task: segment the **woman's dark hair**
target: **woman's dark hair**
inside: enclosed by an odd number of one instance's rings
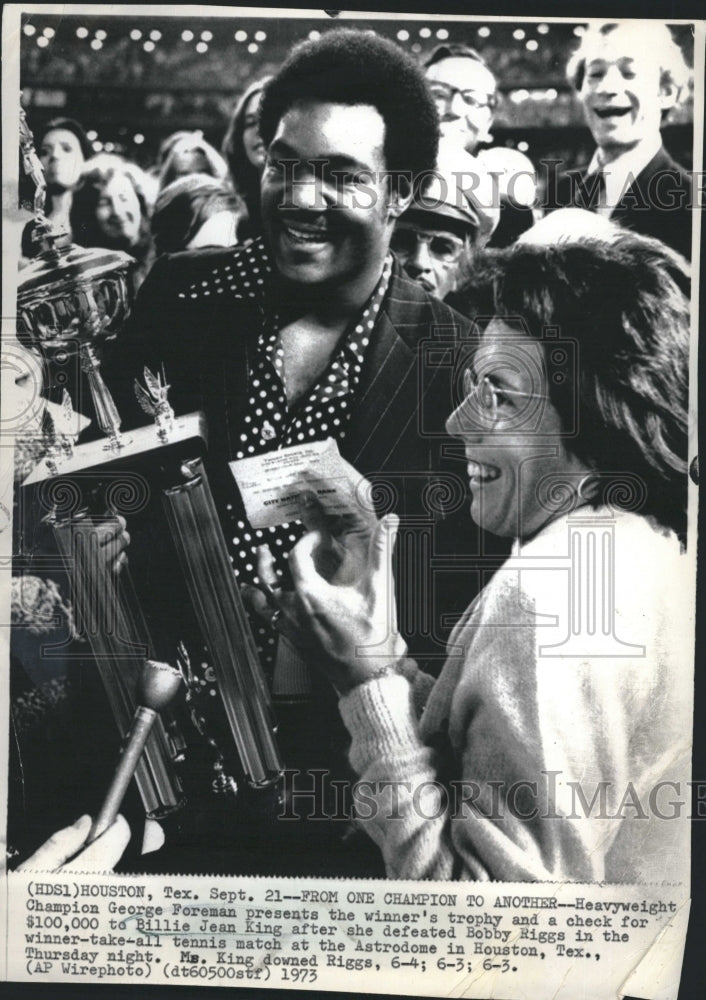
[[[92,156],[92,147],[82,126],[74,119],[66,117],[58,117],[49,121],[47,125],[41,130],[39,140],[35,142],[35,148],[40,158],[43,143],[48,134],[53,131],[61,129],[72,133],[78,141],[84,162]],[[36,243],[33,238],[37,233],[36,220],[32,220],[24,226],[21,239],[21,252],[23,257],[34,258],[41,250],[41,243]],[[21,204],[29,203],[30,207],[34,197],[33,186],[21,167],[20,174],[19,192]],[[47,181],[46,205],[45,211],[51,213],[55,198],[64,193],[64,188]]]
[[[60,129],[72,133],[78,140],[84,160],[89,159],[93,154],[93,149],[84,129],[79,122],[74,119],[67,117],[58,117],[53,119],[46,125],[42,131],[40,139],[36,147],[39,151],[42,143],[49,132]]]
[[[261,94],[272,77],[268,76],[252,83],[245,91],[239,100],[233,112],[230,123],[222,144],[221,151],[228,165],[231,179],[235,191],[244,200],[248,214],[248,235],[258,235],[261,229],[260,216],[260,184],[261,170],[250,162],[244,150],[243,139],[247,109],[254,96]]]
[[[563,378],[548,378],[550,399],[560,414],[564,428],[575,428],[575,435],[567,440],[567,447],[596,471],[598,488],[594,503],[609,502],[632,509],[631,488],[626,484],[621,498],[621,474],[638,478],[631,483],[642,499],[636,503],[642,513],[683,535],[686,527],[690,311],[687,261],[659,241],[626,233],[609,242],[588,240],[549,246],[524,245],[474,258],[474,271],[455,300],[456,308],[465,300],[467,312],[519,319],[532,337],[542,342],[549,372],[553,371],[550,358],[563,340],[575,345],[575,365],[565,367]],[[552,328],[560,340],[548,334]]]
[[[237,216],[240,203],[235,193],[215,178],[202,174],[190,174],[178,178],[164,188],[156,200],[151,220],[151,229],[157,254],[172,253],[185,249],[207,220],[217,213],[227,211]]]
[[[371,105],[377,109],[385,123],[384,152],[386,167],[393,174],[410,177],[413,182],[434,170],[438,150],[439,128],[438,114],[420,66],[395,43],[373,32],[334,28],[317,39],[303,42],[295,47],[276,75],[265,89],[260,108],[260,133],[265,145],[269,145],[275,134],[280,119],[297,102],[309,100],[354,105]]]

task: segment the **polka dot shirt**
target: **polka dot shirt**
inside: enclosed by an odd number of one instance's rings
[[[340,444],[345,438],[350,413],[359,384],[365,356],[389,283],[393,257],[386,258],[379,282],[358,318],[344,336],[337,352],[317,382],[290,409],[287,404],[283,352],[279,340],[279,317],[268,289],[271,284],[272,268],[262,241],[257,240],[238,250],[238,261],[221,268],[209,278],[193,286],[180,296],[194,298],[228,293],[242,299],[255,299],[261,307],[262,323],[249,375],[250,394],[233,457],[239,459],[306,442],[335,438]],[[275,572],[280,579],[286,572],[286,555],[304,532],[298,520],[264,530],[252,529],[241,506],[228,505],[223,525],[238,583],[258,583],[256,547],[268,543],[273,556]],[[254,636],[265,671],[271,678],[276,650],[276,638],[271,628],[253,621]]]

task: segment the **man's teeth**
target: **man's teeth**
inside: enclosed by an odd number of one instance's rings
[[[472,461],[468,461],[467,466],[469,477],[473,479],[484,481],[491,481],[498,478],[500,474],[498,469],[480,464]]]
[[[288,236],[294,240],[300,242],[318,243],[325,241],[327,235],[324,230],[308,228],[302,228],[289,224],[285,224],[284,228]]]
[[[622,116],[627,115],[630,111],[630,107],[624,108],[596,108],[596,113],[599,117],[606,118],[617,116]]]

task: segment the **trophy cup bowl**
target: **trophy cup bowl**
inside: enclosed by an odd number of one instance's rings
[[[35,186],[33,205],[35,227],[32,239],[38,250],[37,255],[22,272],[18,287],[17,304],[17,337],[25,346],[38,349],[49,360],[55,352],[77,351],[83,371],[87,377],[99,427],[109,439],[108,447],[117,452],[124,444],[120,436],[120,416],[100,372],[100,361],[95,348],[102,342],[116,337],[129,311],[131,286],[128,278],[135,261],[123,252],[97,248],[83,248],[71,244],[68,234],[62,227],[54,225],[45,214],[46,182],[42,165],[35,150],[33,135],[27,124],[24,110],[20,107],[19,138],[24,170]]]
[[[91,345],[115,337],[126,317],[130,306],[130,289],[129,274],[135,263],[127,253],[97,248],[84,248],[69,244],[61,248],[53,247],[43,252],[29,263],[21,273],[17,296],[18,318],[18,337],[29,346],[42,350],[78,348],[83,344]]]
[[[100,344],[117,336],[127,316],[131,303],[130,273],[136,262],[127,253],[97,248],[83,248],[70,244],[65,236],[46,232],[43,251],[23,269],[18,286],[17,307],[17,333],[21,343],[37,349],[49,359],[55,351],[77,351],[82,370],[86,373],[99,427],[109,439],[109,448],[118,449],[122,446],[120,434],[120,417],[100,372],[100,362],[96,349]]]

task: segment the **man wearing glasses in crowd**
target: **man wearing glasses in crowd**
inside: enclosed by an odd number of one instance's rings
[[[441,141],[435,177],[398,220],[392,237],[391,246],[408,274],[427,291],[442,299],[455,290],[464,265],[470,265],[474,251],[487,243],[498,224],[499,209],[493,206],[493,189],[491,177],[481,169],[478,161],[455,147],[452,140],[446,138]]]
[[[425,72],[440,115],[441,136],[449,137],[464,147],[467,152],[473,154],[480,144],[487,143],[491,140],[490,130],[497,101],[495,78],[478,53],[470,47],[459,44],[438,46],[426,62]]]
[[[497,189],[493,199],[501,213],[489,244],[498,247],[507,246],[534,224],[534,218],[531,207],[534,197],[533,167],[529,159],[516,150],[501,147],[487,148],[493,139],[490,132],[497,103],[497,83],[493,74],[478,52],[464,44],[447,44],[435,48],[425,65],[425,74],[439,114],[441,136],[460,151],[475,156],[483,172],[493,171]]]

